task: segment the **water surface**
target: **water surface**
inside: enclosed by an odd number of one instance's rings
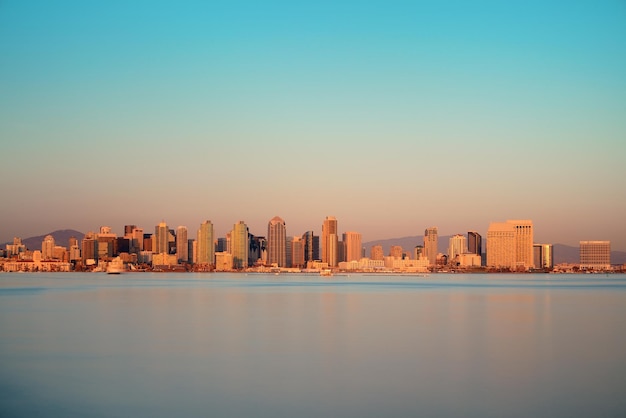
[[[618,275],[432,275],[428,278],[356,275],[327,278],[298,275],[191,274],[155,274],[141,273],[112,276],[101,274],[4,274],[0,274],[0,416],[132,416],[377,417],[436,416],[508,417],[546,416],[557,417],[626,416],[626,332],[626,278]]]

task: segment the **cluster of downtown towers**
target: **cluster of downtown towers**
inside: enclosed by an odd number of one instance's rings
[[[287,236],[285,220],[277,216],[268,221],[267,237],[252,235],[243,220],[235,223],[231,231],[222,238],[215,238],[212,221],[203,221],[198,229],[196,240],[188,239],[188,229],[181,225],[175,230],[169,229],[166,223],[162,222],[156,226],[154,234],[144,234],[143,229],[133,225],[126,225],[124,235],[128,252],[138,254],[138,261],[160,264],[191,263],[201,265],[214,266],[221,255],[228,255],[229,268],[242,269],[255,265],[304,268],[309,262],[317,261],[332,268],[343,262],[358,261],[365,257],[361,234],[357,232],[344,232],[340,239],[337,218],[330,216],[323,221],[321,235],[315,235],[313,231],[308,231],[300,236]],[[527,269],[535,267],[533,248],[533,226],[531,220],[490,223],[487,238],[487,266],[501,268],[520,268]],[[472,230],[465,235],[458,234],[450,238],[448,255],[438,254],[438,235],[437,226],[425,229],[423,245],[417,245],[411,254],[407,254],[399,247],[393,247],[390,256],[421,259],[431,266],[442,263],[442,255],[445,260],[465,255],[477,256],[479,266],[482,249],[482,237]],[[97,258],[103,253],[92,246],[94,242],[102,242],[111,228],[103,227],[99,234],[88,233],[82,243],[82,259]],[[381,245],[372,246],[370,257],[374,260],[382,260],[384,256]]]

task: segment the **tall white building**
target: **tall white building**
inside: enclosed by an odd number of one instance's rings
[[[196,258],[198,264],[211,265],[215,263],[214,229],[211,221],[207,220],[202,222],[197,232],[196,245],[197,254]]]
[[[279,267],[287,267],[287,255],[286,232],[286,228],[284,220],[277,216],[276,216],[269,221],[268,226],[267,243],[268,249],[267,262],[271,265],[275,264]]]

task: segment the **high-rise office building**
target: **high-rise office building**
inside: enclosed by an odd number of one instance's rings
[[[610,241],[580,241],[580,269],[606,270],[610,269],[611,262],[610,259],[611,256]]]
[[[343,233],[343,239],[345,250],[345,261],[348,262],[355,261],[359,261],[362,257],[362,238],[360,233],[351,231]]]
[[[371,247],[370,252],[370,259],[373,260],[384,260],[384,251],[382,245],[375,245]]]
[[[478,232],[474,231],[470,231],[467,233],[468,253],[480,255],[482,254],[482,237]]]
[[[553,244],[533,244],[534,258],[534,262],[535,268],[543,269],[552,270],[554,266],[553,253]]]
[[[308,231],[303,234],[304,246],[304,251],[305,263],[309,261],[316,261],[320,260],[319,241],[319,236],[314,235],[314,231]]]
[[[526,270],[534,267],[533,238],[533,225],[531,220],[508,220],[505,222],[495,222],[490,224],[487,236],[487,266],[498,268],[505,268],[517,270]]]
[[[337,220],[335,217],[329,216],[324,221],[322,227],[322,262],[327,263],[329,266],[334,267],[338,265],[338,233]]]
[[[465,236],[461,234],[457,234],[449,238],[448,258],[448,262],[450,262],[460,255],[464,254],[468,252],[467,245],[467,240]]]
[[[154,241],[153,248],[153,252],[159,254],[169,254],[169,236],[170,232],[165,222],[160,222],[155,228]]]
[[[176,253],[177,259],[179,263],[185,263],[189,262],[188,251],[188,231],[186,226],[178,226],[176,233]]]
[[[233,258],[233,268],[238,269],[243,269],[248,267],[249,234],[247,225],[242,221],[238,221],[234,226],[230,236],[231,242],[231,251]]]
[[[82,241],[82,249],[81,251],[83,264],[90,260],[94,261],[98,260],[98,252],[99,254],[98,242],[96,238],[96,234],[93,232],[88,232],[84,237]]]
[[[492,222],[489,226],[487,233],[487,266],[489,267],[510,269],[515,267],[515,228],[511,223],[503,222]]]
[[[53,258],[53,254],[55,245],[55,240],[53,236],[51,235],[47,235],[42,242],[42,246],[41,253],[42,260],[49,260]]]
[[[200,224],[197,234],[196,243],[197,249],[197,263],[204,265],[211,265],[215,263],[214,229],[211,220],[206,220]]]
[[[508,220],[507,223],[511,223],[515,229],[515,256],[516,268],[526,270],[534,267],[533,246],[534,242],[533,225],[532,220]]]
[[[436,265],[437,261],[438,247],[438,231],[437,227],[430,227],[425,230],[424,237],[424,253],[427,258],[430,265]]]
[[[286,233],[286,228],[284,220],[277,216],[276,216],[269,221],[268,226],[267,244],[268,246],[268,262],[271,266],[275,264],[279,267],[283,267],[287,266],[287,256]]]
[[[294,236],[291,240],[292,245],[291,248],[291,262],[290,267],[301,268],[305,267],[305,256],[304,258],[305,241],[302,237]]]

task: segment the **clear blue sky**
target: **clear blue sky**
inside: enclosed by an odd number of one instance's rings
[[[626,1],[507,2],[503,1],[331,1],[297,2],[208,1],[188,2],[128,1],[92,2],[2,0],[0,12],[0,241],[46,233],[63,227],[86,231],[110,224],[119,234],[124,224],[137,224],[149,231],[163,219],[171,226],[188,225],[192,238],[201,221],[210,218],[221,236],[240,219],[247,222],[253,234],[265,235],[268,221],[276,214],[285,219],[290,236],[312,229],[319,233],[325,215],[337,216],[340,231],[357,230],[368,240],[421,234],[426,227],[437,225],[442,235],[475,230],[485,233],[490,221],[533,219],[536,241],[572,244],[589,239],[611,239],[614,250],[626,248]]]

